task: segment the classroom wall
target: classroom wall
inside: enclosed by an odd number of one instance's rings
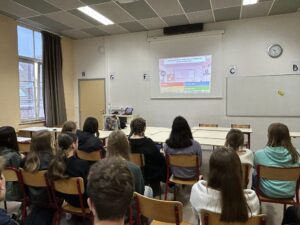
[[[205,30],[214,30],[221,29],[225,31],[222,42],[223,62],[222,68],[223,74],[223,99],[182,99],[150,100],[150,82],[142,79],[143,72],[151,71],[149,56],[149,44],[147,40],[147,32],[143,32],[74,41],[74,48],[75,76],[82,79],[81,72],[86,71],[85,79],[98,77],[106,78],[108,86],[107,95],[107,104],[114,106],[134,106],[134,112],[146,118],[148,125],[157,126],[171,126],[174,116],[181,115],[187,118],[191,126],[196,126],[199,122],[206,123],[217,123],[221,126],[228,126],[232,123],[250,123],[253,129],[252,142],[252,148],[257,149],[265,146],[267,135],[267,128],[270,123],[279,121],[288,125],[292,131],[300,131],[300,117],[289,118],[273,117],[226,117],[226,103],[225,78],[228,74],[228,65],[237,65],[239,76],[251,76],[273,74],[287,74],[291,72],[291,63],[296,60],[300,60],[300,44],[299,40],[300,32],[300,13],[282,15],[208,24],[205,25]],[[271,59],[266,52],[269,45],[276,42],[281,43],[284,49],[283,55],[277,59]],[[115,78],[112,82],[109,78],[109,74],[114,74]],[[299,137],[295,142],[296,146],[300,148]],[[75,94],[75,102],[77,102]]]
[[[15,127],[16,129],[27,126],[42,126],[44,123],[26,124],[20,124],[19,109],[19,83],[18,64],[17,29],[17,22],[14,20],[8,17],[0,15],[0,103],[1,107],[0,114],[0,126],[9,125]],[[62,38],[63,71],[64,89],[66,101],[67,117],[69,119],[75,119],[74,110],[74,93],[73,50],[73,40],[66,38]]]

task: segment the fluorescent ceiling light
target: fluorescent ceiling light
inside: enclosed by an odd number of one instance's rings
[[[243,0],[243,5],[250,5],[255,4],[259,1],[257,0]]]
[[[76,8],[80,11],[84,13],[92,18],[105,25],[110,25],[115,23],[113,22],[104,16],[88,6],[85,6],[83,7]]]

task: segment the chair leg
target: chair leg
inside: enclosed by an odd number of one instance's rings
[[[284,216],[286,209],[286,204],[284,204],[283,211],[283,216]]]
[[[4,200],[4,208],[7,212],[7,202],[8,201]]]
[[[167,196],[169,189],[169,182],[166,182],[165,194],[165,198],[163,199],[167,200]]]
[[[174,201],[176,201],[176,193],[177,195],[176,190],[176,183],[174,186]]]

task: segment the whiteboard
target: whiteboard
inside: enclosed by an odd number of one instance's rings
[[[226,88],[226,100],[226,111],[228,116],[286,116],[295,117],[300,116],[300,75],[294,75],[277,75],[253,76],[227,77]]]

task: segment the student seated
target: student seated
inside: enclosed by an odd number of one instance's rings
[[[118,117],[117,118],[116,114],[114,114],[111,116],[106,117],[105,124],[105,130],[109,130],[114,131],[112,130],[117,130],[121,129],[120,121]]]
[[[13,167],[18,169],[19,168],[21,164],[22,156],[19,152],[19,147],[18,145],[16,133],[14,128],[9,126],[2,126],[4,127],[0,127],[0,156],[4,157],[5,161],[5,167]],[[6,185],[6,200],[11,201],[19,201],[22,197],[22,195],[18,182],[7,182]]]
[[[250,189],[243,190],[242,185],[242,172],[241,163],[239,157],[235,154],[233,150],[224,147],[213,151],[209,161],[209,170],[208,181],[202,180],[193,185],[191,193],[190,200],[193,209],[197,216],[199,216],[202,209],[221,214],[221,221],[226,222],[244,222],[248,220],[248,217],[259,214],[260,208],[259,200],[255,192]]]
[[[6,187],[5,178],[2,173],[4,169],[5,163],[6,163],[4,158],[1,155],[0,157],[0,203],[5,199],[6,191]],[[10,217],[5,210],[0,208],[0,225],[18,225],[18,223],[12,219]]]
[[[83,127],[83,131],[77,130],[78,142],[78,149],[82,151],[88,152],[99,151],[104,151],[103,144],[99,138],[98,123],[97,119],[93,117],[87,117],[85,121]]]
[[[125,134],[122,131],[118,130],[119,131],[114,131],[109,135],[107,143],[107,149],[108,157],[118,157],[122,159],[127,164],[128,168],[131,172],[133,174],[135,185],[135,191],[141,194],[144,194],[145,187],[144,185],[144,181],[141,170],[139,167],[130,161],[129,143],[127,138]]]
[[[238,155],[240,159],[242,164],[249,164],[252,166],[253,166],[253,162],[254,156],[252,151],[248,149],[244,148],[244,134],[238,129],[232,129],[227,133],[226,137],[225,146],[230,148],[234,150]]]
[[[133,178],[131,173],[128,168],[126,161],[125,161],[120,158],[110,157],[98,161],[91,167],[88,179],[87,191],[89,196],[88,201],[88,205],[94,216],[94,224],[97,225],[107,224],[122,225],[124,224],[125,213],[127,210],[133,197],[134,186],[133,182]]]
[[[130,125],[132,134],[129,138],[130,145],[131,149],[131,153],[139,153],[144,155],[145,164],[144,171],[144,178],[146,183],[150,185],[156,194],[160,190],[157,190],[161,181],[165,182],[166,178],[166,165],[164,156],[160,152],[160,151],[151,138],[145,137],[146,121],[142,118],[137,118],[132,120]]]
[[[77,127],[75,122],[73,121],[68,121],[64,122],[61,132],[62,133],[70,132],[75,133],[76,133]]]
[[[269,126],[268,131],[268,139],[267,146],[264,148],[255,152],[254,157],[254,166],[259,165],[279,167],[293,167],[300,166],[299,153],[293,145],[290,138],[289,130],[287,126],[281,123],[274,123]],[[292,181],[277,181],[264,179],[260,179],[260,190],[267,196],[273,198],[288,198],[293,196],[295,189],[296,183]]]
[[[201,147],[199,143],[193,139],[192,133],[189,125],[185,118],[179,116],[174,119],[170,136],[166,141],[164,148],[165,153],[171,155],[178,155],[182,154],[187,155],[198,155],[199,159],[199,167],[201,166],[202,160],[202,154]],[[186,179],[195,178],[196,174],[194,168],[183,168],[171,167],[171,171],[175,177]]]

